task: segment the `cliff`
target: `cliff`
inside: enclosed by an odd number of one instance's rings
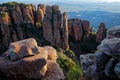
[[[42,4],[39,4],[37,8],[37,11],[35,6],[31,4],[27,4],[12,2],[8,2],[10,3],[2,4],[0,7],[0,41],[0,48],[3,49],[7,49],[9,45],[10,42],[13,42],[19,40],[25,39],[31,37],[33,37],[37,39],[38,40],[40,40],[39,37],[44,37],[43,41],[45,41],[45,40],[51,43],[52,46],[60,47],[64,49],[68,48],[68,28],[67,17],[67,13],[62,13],[58,5],[50,6],[46,6]]]

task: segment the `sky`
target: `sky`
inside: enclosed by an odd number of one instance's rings
[[[50,2],[54,2],[52,1],[57,2],[104,2],[108,3],[115,2],[120,2],[120,0],[0,0],[0,3],[3,3],[11,1],[24,2],[32,2],[30,3],[35,2],[47,2],[45,3]]]

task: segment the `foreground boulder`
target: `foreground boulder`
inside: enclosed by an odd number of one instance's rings
[[[14,80],[20,80],[25,78],[30,79],[42,79],[44,76],[44,80],[48,80],[53,79],[51,80],[55,80],[58,79],[56,80],[64,79],[64,75],[62,71],[61,71],[59,66],[56,62],[55,60],[57,59],[56,57],[57,56],[56,51],[55,49],[49,46],[45,47],[46,48],[37,46],[37,43],[35,39],[31,38],[27,39],[20,41],[15,42],[10,44],[9,48],[0,58],[0,72],[4,73],[7,76],[12,76],[16,79]],[[51,59],[47,58],[50,57],[50,55],[51,53],[51,56],[56,56],[55,57],[55,58]],[[50,78],[51,79],[47,79],[45,78],[49,78],[45,76],[47,75],[48,73]],[[53,70],[53,72],[50,71]],[[56,76],[57,75],[59,76]]]

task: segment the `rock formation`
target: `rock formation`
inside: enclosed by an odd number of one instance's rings
[[[57,57],[56,50],[52,47],[48,46],[42,47],[37,46],[37,43],[35,39],[31,38],[27,39],[15,42],[10,44],[9,49],[1,56],[0,57],[0,71],[4,73],[7,76],[12,76],[17,80],[21,80],[25,78],[29,79],[50,80],[62,80],[64,79],[64,75],[59,66],[56,62]]]
[[[89,21],[82,20],[76,19],[69,19],[68,21],[69,31],[69,35],[72,36],[75,40],[76,41],[85,40],[89,37],[91,30],[90,24]]]
[[[38,22],[42,24],[43,22],[45,11],[46,8],[44,4],[38,4],[37,15],[36,14],[37,17],[36,22]]]
[[[92,76],[96,76],[94,74],[94,69],[95,63],[94,65],[95,59],[95,55],[93,54],[89,54],[85,55],[81,55],[80,57],[81,63],[80,61],[83,75],[83,78],[84,76],[87,80],[97,80],[97,78]],[[93,78],[94,78],[95,79],[93,79]]]
[[[62,13],[58,5],[50,6],[46,6],[42,4],[39,4],[37,10],[37,12],[35,6],[31,4],[26,4],[13,2],[11,3],[6,3],[1,5],[0,8],[0,50],[9,48],[8,47],[10,42],[19,41],[17,40],[25,39],[31,37],[37,38],[37,41],[39,36],[43,36],[45,39],[46,41],[51,42],[52,46],[60,47],[64,49],[66,49],[68,46],[68,28],[67,15],[66,13]],[[43,29],[43,31],[44,32],[40,32],[40,29]],[[43,35],[41,34],[43,33]]]
[[[107,30],[105,24],[104,23],[100,23],[99,28],[98,26],[98,30],[96,34],[96,41],[98,42],[102,41],[105,37],[106,39],[106,34]]]
[[[62,13],[59,7],[60,6],[55,5],[53,6],[46,6],[45,16],[43,22],[43,35],[46,40],[50,42],[51,42],[52,45],[58,47],[62,47],[60,48],[66,49],[68,46],[68,27],[67,18],[67,14],[66,13]]]
[[[11,41],[10,30],[9,25],[11,22],[9,14],[7,11],[7,8],[5,7],[0,7],[0,48],[5,49],[3,48],[7,48],[9,44],[12,40]]]
[[[96,57],[93,58],[95,58],[94,63],[92,62],[93,63],[87,66],[87,65],[84,66],[88,67],[84,70],[87,75],[88,76],[84,75],[87,77],[91,78],[89,79],[92,80],[119,80],[120,78],[120,65],[119,67],[120,63],[119,65],[120,61],[119,62],[120,58],[120,50],[119,52],[120,46],[120,37],[119,39],[120,33],[119,35],[120,26],[116,26],[118,27],[114,27],[108,30],[107,33],[107,38],[104,39],[98,47],[98,52],[97,50],[96,54],[92,54]],[[83,55],[81,55],[81,63],[83,67],[84,65],[82,64],[84,60],[85,65],[87,62],[87,64],[91,63],[91,59],[90,61],[89,59],[83,60],[82,56],[83,58]],[[95,71],[89,75],[87,73],[90,71]],[[94,66],[92,69],[91,66]],[[85,55],[88,56],[88,55],[89,54]],[[94,72],[94,76],[93,74]]]

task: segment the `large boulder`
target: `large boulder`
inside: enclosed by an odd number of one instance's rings
[[[38,49],[36,41],[32,38],[28,39],[20,41],[19,41],[12,43],[11,42],[8,50],[10,53],[10,58],[11,60],[15,60],[28,56],[33,55],[39,53],[39,49],[38,51],[39,47]]]
[[[6,54],[3,54],[0,58],[0,71],[1,71],[7,75],[13,76],[17,78],[17,74],[18,75],[22,77],[24,77],[38,79],[43,77],[47,69],[46,70],[47,66],[46,64],[47,62],[47,50],[43,49],[45,48],[39,47],[38,47],[36,42],[33,38],[29,38],[31,39],[28,39],[20,41],[13,43],[10,44],[9,50],[4,53]],[[12,50],[14,51],[11,51]]]
[[[108,30],[107,31],[107,38],[113,38],[117,37],[120,38],[120,25],[118,26],[113,27]]]
[[[120,38],[115,38],[107,39],[108,38],[104,39],[100,45],[98,46],[98,50],[101,51],[110,56],[118,59],[120,58],[120,50],[119,52],[120,46]]]
[[[90,80],[94,78],[95,80],[96,77],[94,71],[95,66],[94,68],[95,64],[95,55],[93,54],[87,54],[85,55],[80,55],[80,61],[83,75],[84,78],[89,79],[90,79]]]
[[[12,77],[11,76],[16,80],[23,80],[24,78],[31,79],[35,79],[42,80],[40,79],[47,80],[59,80],[64,79],[64,75],[58,64],[56,62],[57,57],[56,50],[52,47],[48,46],[42,47],[37,46],[37,43],[35,39],[31,38],[28,39],[27,39],[15,42],[10,44],[9,49],[1,56],[0,57],[0,72],[1,72],[7,76],[8,76]]]

